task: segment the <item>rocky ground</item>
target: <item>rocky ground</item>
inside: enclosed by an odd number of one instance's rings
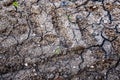
[[[14,0],[0,0],[0,80],[120,80],[120,0],[17,0],[19,6],[13,6]]]

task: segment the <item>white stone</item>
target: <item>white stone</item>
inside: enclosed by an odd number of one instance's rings
[[[33,69],[33,72],[35,72],[35,69]]]
[[[101,60],[104,62],[106,60]]]
[[[120,24],[119,23],[118,28],[120,28]]]
[[[33,37],[34,36],[37,34],[33,33]]]
[[[28,63],[23,64],[26,66],[28,66]]]
[[[94,68],[94,66],[90,66],[90,68]]]
[[[76,66],[73,66],[73,68],[76,68]]]
[[[37,75],[37,73],[34,73],[34,75]]]
[[[104,23],[107,23],[109,21],[105,20],[104,19]]]

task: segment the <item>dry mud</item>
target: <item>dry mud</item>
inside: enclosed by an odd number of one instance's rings
[[[0,80],[120,80],[120,0],[17,0],[18,4],[18,7],[14,7],[13,4],[14,0],[0,0]]]

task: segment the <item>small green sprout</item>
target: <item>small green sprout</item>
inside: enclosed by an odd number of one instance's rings
[[[16,1],[14,1],[12,5],[17,8],[19,5],[20,4]]]
[[[68,19],[71,19],[73,17],[70,15],[68,15]]]
[[[60,54],[61,51],[60,48],[57,48],[54,53],[56,54]]]

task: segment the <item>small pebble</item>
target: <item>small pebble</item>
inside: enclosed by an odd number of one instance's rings
[[[90,66],[90,68],[94,68],[94,66]]]
[[[37,73],[34,73],[34,75],[37,75]]]
[[[28,63],[23,64],[26,66],[28,66]]]
[[[73,66],[73,68],[76,68],[76,66]]]

